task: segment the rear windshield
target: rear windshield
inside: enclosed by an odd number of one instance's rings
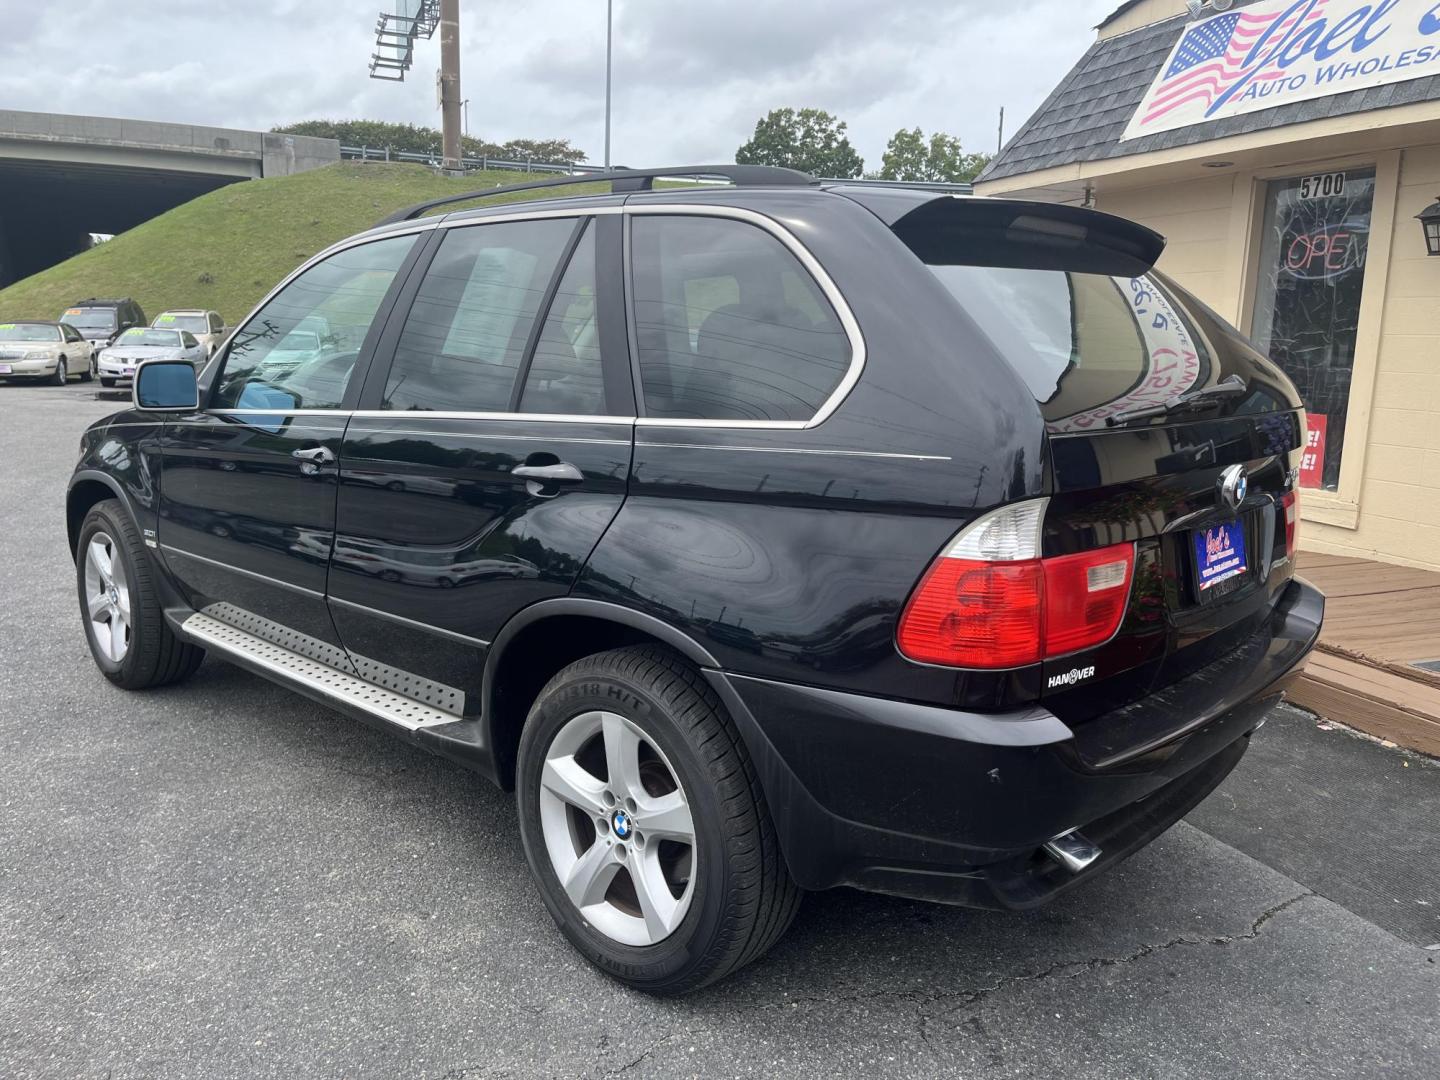
[[[115,310],[110,308],[95,308],[93,309],[71,309],[62,316],[61,321],[80,329],[113,329],[116,323]]]
[[[61,340],[61,333],[58,327],[44,324],[0,323],[0,341],[9,342],[44,342]]]
[[[132,346],[178,347],[181,343],[179,335],[176,331],[139,328],[132,328],[119,337],[117,344]]]
[[[1162,402],[1211,380],[1211,355],[1184,314],[1178,298],[1152,275],[1119,276],[1058,270],[933,264],[929,268],[1002,351],[1034,395],[1051,430],[1082,430],[1100,424],[1113,413]]]
[[[206,316],[202,315],[167,314],[159,315],[155,321],[155,326],[171,329],[184,330],[194,333],[208,333],[208,324]]]

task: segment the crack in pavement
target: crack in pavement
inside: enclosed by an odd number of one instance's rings
[[[617,1068],[609,1069],[596,1075],[600,1078],[619,1076],[639,1066],[664,1044],[677,1039],[681,1036],[681,1032],[671,1032],[652,1041],[637,1055]]]
[[[1222,946],[1257,938],[1266,924],[1301,901],[1319,895],[1307,889],[1265,909],[1256,916],[1244,932],[1206,937],[1179,936],[1157,944],[1143,944],[1125,955],[1059,961],[1039,971],[1005,976],[990,985],[954,991],[876,991],[837,995],[796,997],[785,1000],[734,1007],[731,1011],[737,1014],[799,1007],[803,1004],[853,1004],[881,1000],[913,1001],[917,1011],[915,1026],[921,1042],[931,1043],[930,1025],[1014,986],[1060,977],[1073,978],[1101,968],[1124,966],[1153,955],[1184,946]],[[685,1033],[672,1031],[650,1042],[636,1055],[621,1065],[596,1074],[599,1078],[623,1075],[642,1065],[666,1044],[680,1038]],[[937,1010],[936,1005],[948,1006]]]
[[[1004,976],[992,985],[961,990],[935,991],[873,991],[839,995],[795,997],[779,1002],[769,1002],[737,1007],[738,1012],[760,1011],[798,1007],[803,1004],[861,1003],[883,999],[914,1000],[922,1007],[928,1004],[958,1000],[957,1010],[1017,984],[1040,981],[1068,973],[1069,978],[1100,968],[1125,965],[1150,955],[1184,945],[1223,945],[1256,938],[1266,923],[1300,901],[1318,894],[1307,889],[1262,911],[1243,933],[1205,937],[1180,936],[1158,944],[1145,944],[1123,956],[1059,961],[1040,971]]]
[[[1250,928],[1243,933],[1202,937],[1180,936],[1156,945],[1146,944],[1127,954],[1117,957],[1100,957],[1078,961],[1061,961],[1041,971],[1005,977],[990,986],[933,995],[923,1001],[916,1028],[923,1042],[930,1042],[928,1025],[942,1016],[950,1016],[1014,985],[1036,982],[1059,976],[1074,978],[1094,970],[1127,965],[1150,956],[1183,946],[1223,945],[1256,939],[1265,924],[1299,902],[1316,894],[1308,889],[1262,911],[1252,922]],[[925,1004],[953,999],[959,999],[954,1006],[931,1016],[924,1012]]]

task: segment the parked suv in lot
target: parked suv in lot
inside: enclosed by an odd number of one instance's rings
[[[59,321],[75,328],[92,347],[90,375],[99,375],[98,361],[100,353],[128,328],[146,325],[146,318],[139,304],[131,298],[88,298],[75,303],[61,315]]]
[[[729,166],[615,175],[614,193],[425,216],[429,203],[323,252],[282,283],[238,329],[199,382],[191,365],[149,361],[136,372],[135,406],[90,428],[68,494],[68,525],[85,628],[97,665],[117,686],[141,690],[190,675],[206,650],[474,769],[516,793],[520,838],[544,902],[575,948],[612,976],[647,990],[676,993],[714,981],[765,952],[793,918],[802,891],[841,885],[975,906],[1030,908],[1118,862],[1174,823],[1225,778],[1317,639],[1324,599],[1294,573],[1302,407],[1285,375],[1200,302],[1153,270],[1164,240],[1138,225],[1080,208],[818,182],[791,171]],[[326,324],[326,347],[298,363],[267,367],[267,355],[305,322]],[[735,184],[649,190],[654,175],[728,175]]]

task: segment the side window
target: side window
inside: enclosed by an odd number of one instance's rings
[[[647,416],[680,419],[802,421],[811,419],[843,378],[852,357],[851,345],[837,316],[812,276],[777,238],[749,223],[717,218],[658,215],[632,219],[632,274],[638,358]]]
[[[211,311],[208,315],[208,332],[213,333],[219,332],[223,328],[223,324],[218,313]]]
[[[590,415],[604,413],[604,390],[597,325],[594,228],[590,225],[577,246],[546,315],[526,377],[519,407],[521,412]]]
[[[367,243],[339,252],[310,268],[267,302],[237,333],[225,355],[211,404],[214,408],[338,408],[365,337],[383,298],[417,238],[407,235]]]
[[[518,371],[543,295],[577,222],[571,217],[450,228],[447,232],[421,284],[401,332],[381,408],[401,410],[508,411]]]

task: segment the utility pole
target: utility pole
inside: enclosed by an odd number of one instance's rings
[[[441,39],[440,48],[440,99],[442,118],[442,168],[447,172],[459,172],[461,168],[461,107],[460,84],[459,0],[440,0],[439,26]]]
[[[999,111],[999,127],[997,137],[997,155],[1002,151],[1003,147],[1004,117],[1004,106],[1002,105]]]
[[[611,125],[612,103],[612,60],[613,38],[613,0],[607,0],[606,57],[605,104],[604,167],[607,172],[611,170]]]

